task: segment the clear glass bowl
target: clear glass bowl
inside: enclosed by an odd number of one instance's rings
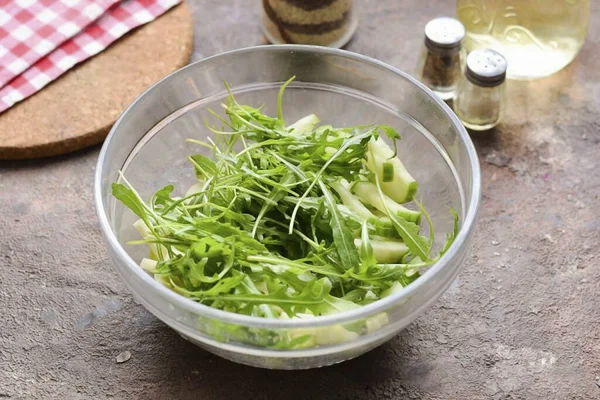
[[[449,108],[421,83],[401,71],[371,58],[340,50],[312,46],[278,45],[255,47],[233,51],[202,60],[179,70],[160,81],[143,93],[123,114],[113,127],[100,153],[95,180],[95,200],[101,228],[112,259],[120,275],[140,303],[187,339],[216,354],[237,362],[266,368],[297,369],[328,365],[355,357],[385,342],[425,311],[446,289],[457,275],[470,247],[480,196],[480,171],[475,149],[463,126]],[[159,284],[137,264],[147,253],[146,247],[127,245],[129,240],[140,239],[132,225],[136,217],[111,196],[111,184],[119,179],[120,169],[144,198],[168,183],[174,183],[181,194],[194,182],[194,174],[186,159],[187,154],[202,153],[202,148],[186,143],[185,138],[202,138],[209,134],[204,125],[208,107],[218,111],[226,95],[223,82],[227,80],[239,102],[255,105],[265,104],[266,113],[276,113],[276,93],[282,82],[295,75],[297,79],[287,88],[284,100],[284,113],[288,122],[315,111],[324,123],[339,125],[383,123],[395,126],[403,136],[399,150],[400,157],[420,184],[419,195],[432,216],[439,243],[453,225],[447,206],[455,207],[461,217],[461,230],[451,249],[416,281],[397,294],[356,310],[307,320],[271,320],[234,314],[204,306],[177,294]],[[311,334],[314,339],[306,349],[280,350],[274,345],[280,339],[297,337]],[[342,328],[362,326],[362,330],[353,333]]]

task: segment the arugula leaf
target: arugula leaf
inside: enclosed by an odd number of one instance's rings
[[[384,194],[383,194],[376,171],[375,173],[375,181],[378,192],[381,198],[387,213],[387,217],[389,217],[392,222],[394,227],[409,249],[423,260],[429,260],[429,241],[426,237],[419,235],[420,227],[416,223],[407,221],[390,212],[384,200]],[[372,153],[370,156],[373,157]]]
[[[382,130],[385,134],[385,135],[391,139],[395,139],[399,140],[401,139],[401,135],[392,127],[388,125],[383,124],[378,126],[378,129]]]
[[[459,232],[460,227],[460,223],[458,214],[453,208],[449,207],[449,209],[453,216],[454,221],[453,226],[453,231],[446,234],[446,240],[444,245],[437,258],[439,259],[443,255],[449,250]]]
[[[283,95],[286,88],[295,78],[295,76],[293,76],[285,82],[281,87],[278,93],[277,104],[278,113],[278,117],[277,117],[282,123],[284,122],[282,106],[283,99]]]
[[[338,208],[338,206],[333,196],[325,184],[319,180],[319,184],[325,198],[331,217],[330,223],[333,231],[333,241],[342,262],[342,267],[345,269],[353,268],[361,264],[358,252],[354,244],[352,233],[342,218]]]
[[[170,202],[174,201],[173,200],[170,196],[174,189],[174,185],[167,185],[155,193],[151,202],[154,206],[155,208],[158,204],[163,206]]]
[[[429,259],[429,241],[427,237],[419,235],[420,227],[413,222],[410,222],[392,215],[390,217],[398,233],[410,250],[422,259],[426,260]]]
[[[363,273],[377,264],[372,245],[371,246],[368,230],[368,222],[364,220],[361,231],[361,236],[360,257],[362,261],[361,266],[357,265],[355,268],[355,272],[359,273]]]
[[[429,229],[429,234],[428,249],[428,253],[429,253],[435,241],[435,235],[433,223],[428,212],[426,210],[420,201],[417,201],[416,199],[414,200],[422,214],[427,222]]]
[[[189,297],[193,297],[198,299],[201,301],[208,298],[214,298],[228,293],[242,283],[246,276],[240,273],[237,275],[221,279],[213,286],[209,289],[205,290],[189,290],[180,286],[170,277],[170,282],[176,291]]]
[[[401,136],[395,129],[388,125],[380,125],[378,128],[383,131],[386,136],[392,140],[393,144],[394,152],[391,158],[393,158],[397,157],[397,144],[396,140],[400,140]]]
[[[146,208],[141,200],[135,191],[122,184],[116,183],[112,183],[112,195],[120,201],[132,211],[139,217],[146,220],[147,218]]]
[[[278,203],[282,198],[286,196],[287,192],[278,185],[285,186],[289,185],[295,181],[293,172],[288,171],[284,176],[279,184],[275,187],[272,190],[268,197],[271,202]],[[273,205],[271,203],[265,202],[262,207],[256,218],[254,226],[252,232],[252,237],[255,237],[258,228],[262,219],[269,209],[273,208]]]
[[[194,165],[196,173],[197,179],[208,179],[217,174],[218,170],[215,162],[208,157],[204,155],[200,154],[196,154],[189,157],[190,162]]]
[[[277,291],[272,293],[259,295],[253,294],[222,294],[213,299],[225,302],[242,302],[258,304],[269,304],[278,306],[290,315],[310,309],[319,310],[319,306],[324,302],[331,289],[331,282],[326,278],[322,278],[308,282],[304,289],[300,293],[292,294],[288,292],[287,288],[283,287]]]

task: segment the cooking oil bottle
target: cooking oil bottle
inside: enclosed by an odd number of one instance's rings
[[[507,77],[515,79],[533,79],[551,75],[569,64],[575,57],[583,45],[589,24],[591,0],[457,0],[457,16],[468,32],[463,44],[469,52],[479,48],[491,48],[503,54],[508,62]]]

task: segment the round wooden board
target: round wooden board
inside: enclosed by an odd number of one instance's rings
[[[188,62],[192,51],[193,24],[188,5],[184,2],[153,21],[133,31],[96,56],[67,72],[61,77],[34,95],[0,114],[0,159],[20,159],[46,157],[74,151],[99,143],[104,139],[112,125],[124,109],[150,85]]]

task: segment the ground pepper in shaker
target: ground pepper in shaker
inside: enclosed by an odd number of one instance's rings
[[[465,35],[465,28],[458,20],[446,17],[439,17],[428,22],[425,28],[425,39],[424,46],[417,69],[417,77],[444,100],[448,100],[453,97],[457,86],[462,76],[462,67],[464,58],[461,43]]]
[[[461,81],[457,89],[454,104],[454,111],[465,126],[470,129],[480,131],[491,129],[499,123],[503,117],[505,105],[505,83],[507,67],[507,60],[499,53],[490,49],[477,49],[468,55],[464,78]]]

